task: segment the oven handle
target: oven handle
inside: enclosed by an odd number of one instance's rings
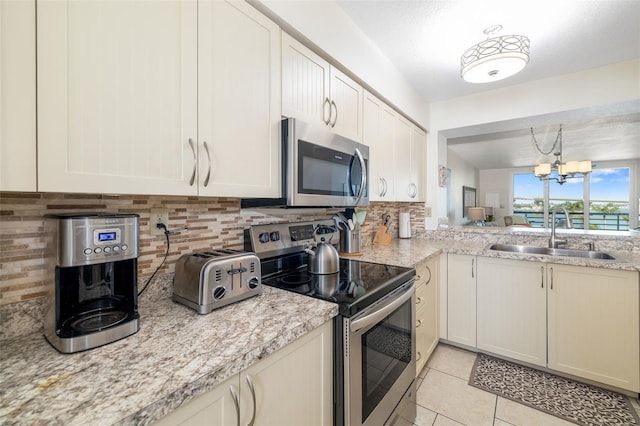
[[[410,285],[406,290],[394,296],[390,302],[368,314],[351,322],[350,327],[351,332],[355,333],[362,329],[379,322],[403,304],[410,300],[413,294],[413,285]]]
[[[359,193],[355,202],[353,206],[358,206],[364,194],[366,189],[367,173],[366,164],[364,159],[359,149],[355,147],[355,154],[359,160],[361,167],[362,172],[361,183],[361,187]]]

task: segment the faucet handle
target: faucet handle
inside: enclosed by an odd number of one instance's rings
[[[587,243],[589,251],[595,251],[595,242],[589,242]]]

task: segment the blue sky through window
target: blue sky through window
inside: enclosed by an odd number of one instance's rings
[[[629,201],[629,168],[617,168],[613,169],[594,169],[590,176],[591,180],[590,191],[592,200],[602,200],[625,201]],[[542,198],[544,195],[544,190],[543,183],[531,173],[529,174],[514,174],[514,197],[519,198]],[[558,198],[558,194],[552,194],[555,192],[561,192],[561,197],[574,198],[583,198],[582,194],[583,190],[583,178],[570,179],[565,183],[559,191],[554,191],[553,185],[560,186],[554,181],[550,181],[551,189],[552,193],[550,198]]]

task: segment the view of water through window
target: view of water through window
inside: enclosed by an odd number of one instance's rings
[[[513,205],[514,213],[525,217],[533,227],[544,227],[544,208],[545,202],[549,202],[549,211],[557,206],[565,207],[570,213],[574,228],[585,229],[584,204],[587,194],[584,194],[585,186],[583,177],[569,179],[562,186],[554,180],[549,180],[549,199],[545,201],[544,183],[535,177],[533,173],[527,174],[513,174],[514,196]],[[630,168],[617,168],[595,169],[589,175],[589,202],[588,217],[589,229],[610,230],[629,230]],[[557,226],[564,226],[564,213],[557,216]]]

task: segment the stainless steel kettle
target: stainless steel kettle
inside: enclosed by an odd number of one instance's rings
[[[310,274],[333,274],[339,272],[339,256],[338,252],[333,245],[328,242],[326,242],[324,237],[322,237],[320,242],[316,244],[315,251],[310,247],[305,248],[305,252],[309,255],[309,261],[308,265]]]

